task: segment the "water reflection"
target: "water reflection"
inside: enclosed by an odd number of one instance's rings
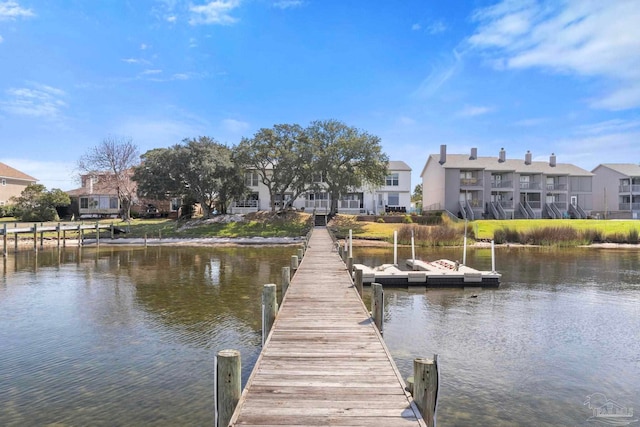
[[[69,248],[20,253],[8,260],[0,285],[0,405],[0,425],[42,425],[52,423],[75,425],[199,425],[211,423],[213,411],[213,355],[222,348],[236,348],[242,352],[244,382],[249,375],[259,351],[260,335],[260,299],[263,283],[279,283],[282,267],[287,265],[296,248],[148,248]]]
[[[439,426],[472,425],[534,425],[539,426],[586,425],[591,412],[581,404],[590,393],[600,392],[630,408],[640,401],[640,350],[637,333],[640,327],[640,251],[582,249],[566,250],[509,248],[497,252],[498,268],[503,275],[503,284],[498,290],[442,290],[410,292],[405,289],[385,289],[385,338],[404,376],[411,375],[413,358],[438,353],[441,361],[443,386],[439,417]],[[389,261],[389,251],[368,251],[353,256],[374,266]],[[490,253],[482,249],[468,252],[468,265],[490,269]],[[420,257],[426,259],[448,258],[459,259],[459,251],[448,249],[424,250]]]
[[[3,264],[0,295],[0,425],[44,425],[54,423],[70,425],[210,425],[213,411],[213,355],[223,347],[241,350],[245,382],[260,351],[260,300],[263,283],[280,283],[281,268],[288,265],[295,248],[109,248],[67,248],[10,254]],[[591,412],[581,404],[588,395],[599,392],[625,406],[637,408],[640,401],[640,349],[637,332],[640,328],[640,251],[580,249],[570,250],[499,248],[496,263],[504,278],[499,290],[463,290],[385,289],[385,339],[404,377],[411,374],[413,357],[440,354],[443,384],[438,426],[584,425]],[[354,248],[354,262],[372,265],[392,262],[393,250]],[[461,249],[418,248],[418,259],[462,259]],[[491,268],[490,249],[469,249],[466,264],[482,269]],[[400,259],[411,257],[409,248],[400,248]]]

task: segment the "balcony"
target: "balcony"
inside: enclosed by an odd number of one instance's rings
[[[565,184],[559,184],[553,183],[555,184],[546,184],[546,190],[549,191],[567,191],[567,185]]]
[[[460,180],[460,186],[463,187],[482,187],[483,183],[481,178],[463,178],[461,179]]]
[[[518,184],[520,184],[519,188],[522,190],[541,190],[541,184],[538,182],[521,182]]]
[[[619,210],[622,211],[633,211],[640,210],[640,203],[620,203],[619,206]]]
[[[491,183],[491,188],[505,188],[509,189],[513,188],[513,182],[511,181],[498,181],[492,180]]]
[[[620,185],[619,188],[619,193],[640,193],[640,185]]]

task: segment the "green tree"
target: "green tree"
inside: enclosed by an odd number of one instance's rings
[[[355,189],[366,185],[375,186],[383,185],[388,171],[388,156],[382,152],[379,137],[332,119],[323,121],[314,121],[306,130],[314,151],[314,172],[322,175],[322,181],[331,195],[331,205],[330,214],[337,212],[338,201],[340,197]]]
[[[420,213],[422,212],[422,184],[417,184],[414,188],[414,189],[413,193],[411,197],[411,201],[413,202],[416,207],[417,212]]]
[[[256,171],[261,181],[268,189],[271,202],[271,210],[275,211],[277,195],[282,203],[280,207],[285,208],[285,203],[287,192],[293,201],[306,190],[311,179],[313,153],[306,133],[302,127],[296,124],[278,124],[269,129],[263,127],[251,138],[243,138],[237,148],[237,161],[250,172]]]
[[[139,152],[137,147],[130,138],[124,138],[109,136],[98,145],[89,149],[86,154],[81,157],[78,163],[78,167],[82,174],[99,175],[103,189],[109,187],[115,189],[120,203],[121,215],[124,220],[128,220],[136,191],[134,182],[132,178],[132,169],[139,164]]]
[[[44,185],[40,184],[30,184],[22,191],[20,196],[12,198],[14,205],[14,214],[19,220],[26,221],[57,221],[59,218],[56,208],[70,205],[71,202],[68,194],[59,189],[53,189],[48,192]]]
[[[184,199],[194,199],[199,203],[205,216],[209,216],[217,205],[221,213],[226,213],[229,200],[242,195],[245,190],[243,178],[239,168],[233,160],[233,151],[225,145],[219,143],[209,137],[203,136],[193,139],[185,139],[182,143],[167,149],[156,149],[146,152],[142,157],[143,163],[135,168],[133,176],[138,185],[138,195],[162,199],[169,197],[180,197]]]

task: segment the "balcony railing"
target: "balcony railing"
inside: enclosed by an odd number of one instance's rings
[[[619,188],[619,192],[622,193],[631,193],[629,192],[636,193],[640,193],[640,185],[620,185]]]
[[[514,206],[513,201],[500,201],[498,202],[501,207],[507,209],[513,209]]]
[[[476,187],[481,186],[483,185],[482,180],[481,178],[463,178],[461,179],[460,180],[460,186],[465,187]]]
[[[547,184],[546,187],[547,191],[566,191],[567,189],[567,185],[565,184]]]
[[[494,188],[513,188],[513,182],[511,181],[491,181],[491,187]]]
[[[318,209],[316,208],[328,209],[329,207],[329,200],[306,200],[305,203],[305,209]]]
[[[339,203],[339,209],[346,210],[344,209],[353,210],[357,210],[361,209],[361,201],[359,200],[340,200]]]
[[[541,202],[539,201],[528,201],[529,206],[532,208],[536,209],[540,209],[541,207]]]
[[[627,211],[634,210],[632,211],[640,210],[640,203],[620,203],[619,206],[619,210],[623,211]]]
[[[235,207],[242,208],[257,208],[258,206],[259,201],[257,200],[239,200],[234,202],[233,206]]]
[[[523,190],[540,190],[541,186],[539,182],[519,182],[520,186],[519,188]]]

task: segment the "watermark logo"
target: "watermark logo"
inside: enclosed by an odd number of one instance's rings
[[[625,426],[634,424],[638,422],[638,418],[634,418],[633,408],[624,406],[608,398],[603,393],[594,393],[586,397],[584,405],[592,410],[592,415],[587,421],[596,425],[611,426]]]

